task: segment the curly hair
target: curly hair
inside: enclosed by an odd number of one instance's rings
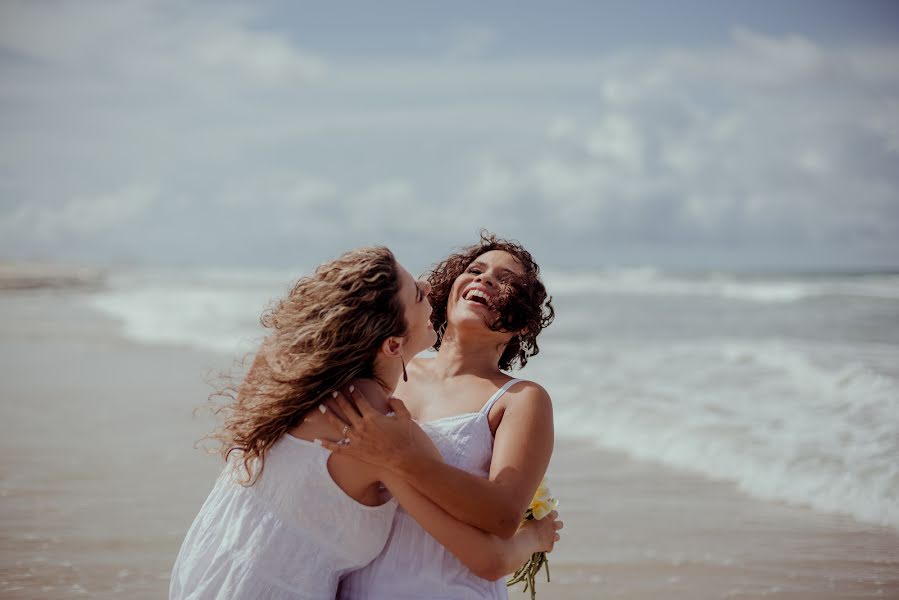
[[[554,320],[555,312],[552,301],[539,277],[539,267],[529,252],[518,241],[502,239],[487,231],[481,230],[479,243],[464,248],[448,257],[432,268],[427,277],[431,286],[429,297],[432,308],[431,320],[438,337],[433,349],[440,350],[447,322],[447,304],[455,280],[480,256],[492,250],[504,251],[512,255],[524,268],[524,275],[509,275],[502,278],[502,290],[492,305],[499,313],[499,317],[486,325],[492,330],[515,333],[505,348],[499,360],[498,367],[502,370],[525,366],[529,357],[539,354],[537,335]]]
[[[370,247],[354,250],[318,267],[312,276],[301,278],[288,294],[263,312],[261,322],[270,332],[263,341],[250,370],[239,385],[229,385],[210,396],[226,398],[226,403],[213,411],[226,413],[223,425],[206,437],[219,443],[218,451],[227,462],[232,453],[237,452],[245,475],[241,483],[252,486],[262,473],[267,450],[283,435],[300,423],[308,411],[320,404],[334,390],[340,389],[356,378],[373,378],[375,357],[382,342],[390,336],[405,336],[408,330],[403,304],[399,296],[400,282],[397,261],[388,248]]]

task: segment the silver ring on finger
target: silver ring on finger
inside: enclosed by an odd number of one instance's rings
[[[342,430],[342,431],[341,435],[344,440],[347,440],[347,434],[350,428],[350,426],[349,425],[345,425]]]

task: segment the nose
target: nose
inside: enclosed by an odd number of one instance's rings
[[[424,295],[427,296],[430,294],[432,287],[430,283],[426,280],[422,279],[420,281],[422,289]]]
[[[482,283],[487,286],[492,288],[496,288],[496,282],[492,275],[485,271],[479,274],[475,279],[476,282]]]

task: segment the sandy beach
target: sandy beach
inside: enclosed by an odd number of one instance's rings
[[[192,414],[208,395],[207,375],[230,367],[232,359],[179,347],[137,345],[122,338],[115,324],[72,301],[72,291],[17,291],[0,293],[0,500],[0,598],[111,598],[154,599],[166,597],[169,573],[182,538],[218,472],[219,462],[193,446],[212,424],[209,418]],[[761,598],[796,599],[899,598],[899,531],[805,509],[753,499],[733,486],[601,450],[560,433],[549,476],[566,524],[563,540],[551,556],[552,583],[538,582],[539,598],[579,599],[608,598],[646,599]],[[514,589],[510,598],[528,598]]]

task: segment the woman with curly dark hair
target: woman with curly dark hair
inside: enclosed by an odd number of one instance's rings
[[[554,319],[554,308],[539,277],[539,266],[520,244],[482,232],[480,242],[446,258],[430,272],[431,321],[437,334],[435,358],[418,358],[409,365],[408,381],[400,384],[391,402],[397,417],[384,417],[371,410],[363,394],[352,392],[353,404],[340,395],[328,401],[327,417],[335,427],[347,427],[348,445],[325,444],[337,453],[377,464],[402,479],[456,519],[503,538],[512,538],[547,468],[553,448],[552,404],[548,393],[536,383],[513,378],[503,371],[522,366],[539,351],[536,337]],[[367,567],[351,574],[341,583],[341,599],[507,598],[503,572],[489,578],[473,572],[425,532],[404,510],[397,510],[388,547]],[[421,430],[428,434],[440,451],[445,462],[421,450]]]
[[[341,390],[364,390],[379,414],[387,411],[387,401],[405,367],[405,361],[434,343],[437,336],[430,323],[429,285],[412,277],[385,247],[357,249],[319,267],[312,276],[301,279],[288,295],[263,314],[262,323],[269,331],[246,377],[238,386],[224,391],[224,424],[209,437],[218,442],[226,466],[187,534],[171,575],[171,599],[244,598],[283,600],[335,598],[340,577],[374,559],[386,544],[398,501],[421,525],[473,570],[488,575],[513,568],[533,552],[551,549],[559,524],[535,524],[508,541],[461,522],[438,508],[437,504],[386,469],[348,456],[336,456],[315,441],[331,437],[330,424],[320,410],[323,402]],[[422,435],[415,446],[439,461],[437,449]]]

